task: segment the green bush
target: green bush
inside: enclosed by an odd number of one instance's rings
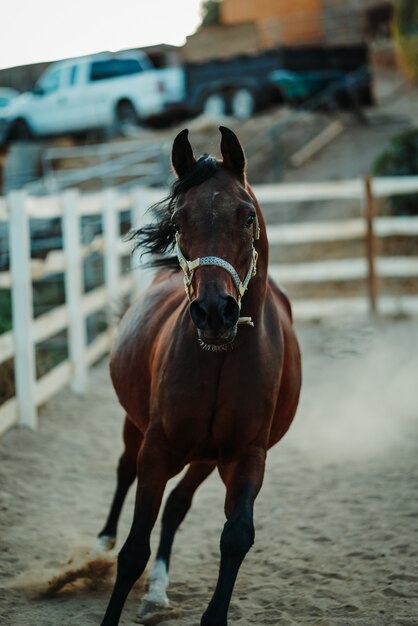
[[[375,161],[373,167],[373,174],[379,176],[405,176],[418,175],[418,127],[404,132],[392,139],[388,147]],[[390,197],[389,200],[392,211],[397,214],[411,215],[418,214],[418,194],[410,194],[412,195],[396,196]]]

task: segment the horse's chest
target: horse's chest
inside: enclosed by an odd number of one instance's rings
[[[265,439],[265,432],[268,428],[272,411],[271,402],[263,402],[250,384],[243,384],[239,376],[224,375],[221,367],[219,370],[201,369],[188,370],[181,375],[181,367],[162,373],[159,384],[155,389],[155,413],[158,419],[162,421],[167,438],[171,441],[179,441],[185,454],[189,459],[203,457],[219,456],[223,451],[232,451],[237,446],[241,446],[259,439]]]

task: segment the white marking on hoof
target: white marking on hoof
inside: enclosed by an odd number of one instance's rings
[[[165,562],[161,560],[157,560],[154,565],[149,575],[148,580],[149,587],[147,592],[143,598],[137,613],[138,617],[145,620],[143,623],[152,618],[154,619],[157,615],[163,615],[170,607],[170,603],[166,592],[169,582],[169,578]]]
[[[109,551],[113,549],[116,543],[116,537],[105,535],[98,537],[96,542],[98,549],[102,550],[103,551]]]

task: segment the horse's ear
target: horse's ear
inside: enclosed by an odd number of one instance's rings
[[[181,180],[192,168],[196,162],[194,156],[193,151],[188,139],[188,129],[185,129],[179,133],[174,140],[172,149],[171,160],[174,171]]]
[[[223,159],[223,166],[237,176],[240,180],[244,181],[245,177],[246,160],[245,157],[244,152],[237,137],[233,131],[221,125],[219,128],[222,136],[221,145],[221,152]]]

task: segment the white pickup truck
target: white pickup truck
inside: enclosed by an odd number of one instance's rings
[[[88,131],[93,129],[116,128],[140,123],[150,118],[164,114],[169,108],[171,103],[178,103],[184,99],[184,72],[179,68],[154,69],[146,55],[140,52],[111,54],[105,53],[57,62],[50,65],[38,81],[32,92],[20,94],[0,115],[0,141]]]

